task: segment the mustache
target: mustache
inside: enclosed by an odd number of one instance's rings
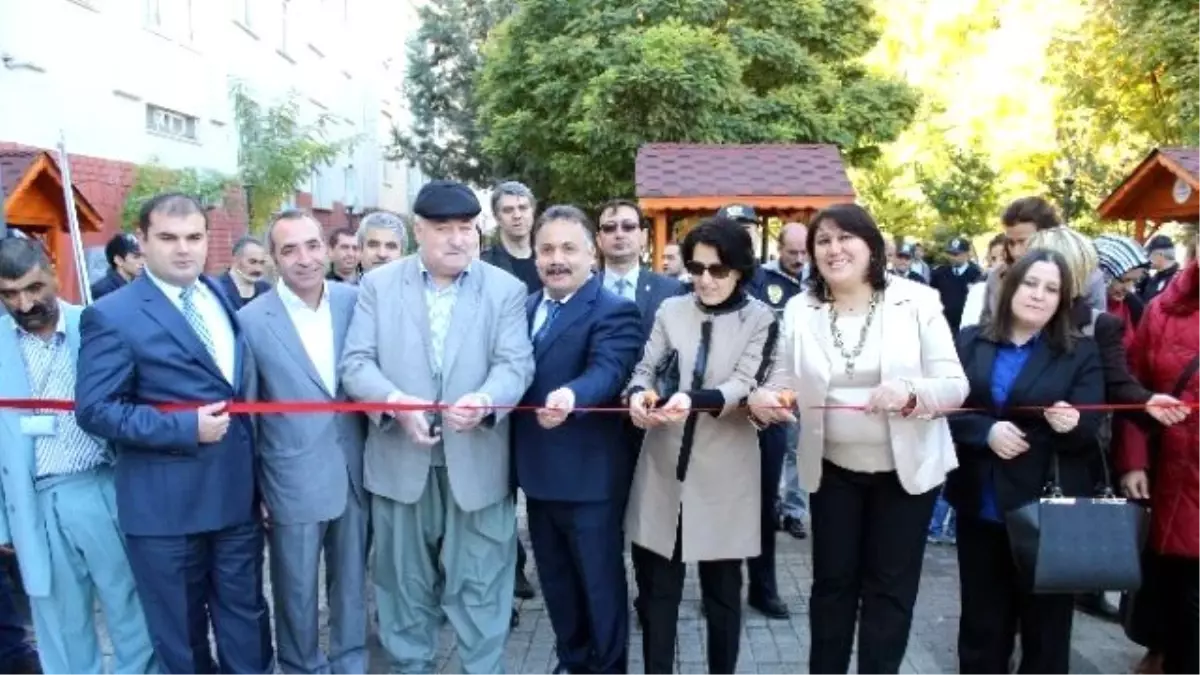
[[[568,266],[555,264],[550,266],[546,268],[546,274],[567,274],[571,271]]]
[[[44,324],[50,320],[56,318],[57,308],[48,302],[36,304],[26,311],[12,311],[14,320],[23,327],[35,326],[40,324]]]

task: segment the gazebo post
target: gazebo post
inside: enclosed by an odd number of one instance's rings
[[[663,268],[663,256],[665,247],[667,244],[667,234],[669,219],[669,213],[665,210],[657,210],[653,212],[653,232],[654,242],[652,254],[652,269],[656,272],[661,272]]]
[[[1135,239],[1140,243],[1144,244],[1146,236],[1146,217],[1138,217],[1135,221]]]

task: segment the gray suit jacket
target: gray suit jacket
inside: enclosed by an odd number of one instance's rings
[[[367,420],[362,414],[305,413],[286,415],[270,414],[258,415],[255,423],[260,484],[274,522],[285,525],[322,522],[336,519],[345,512],[348,495],[365,507],[363,488],[363,452]],[[265,401],[323,401],[348,400],[341,385],[333,396],[326,390],[277,291],[273,289],[237,312],[247,343],[247,372],[253,380],[246,396]],[[328,298],[333,322],[335,364],[342,351],[359,290],[353,286],[328,281]]]
[[[355,400],[384,401],[394,392],[450,404],[472,391],[486,394],[496,406],[516,406],[533,379],[534,362],[525,309],[526,289],[522,282],[499,268],[476,261],[470,264],[458,295],[444,347],[442,389],[439,393],[429,360],[430,333],[424,283],[416,253],[376,269],[363,278],[340,369],[345,388]],[[464,511],[474,511],[511,497],[510,436],[506,408],[499,408],[482,425],[464,434],[445,429],[443,436],[447,469],[455,500]],[[416,503],[423,494],[430,468],[430,448],[414,444],[391,417],[372,416],[366,445],[365,484],[368,491],[404,504]]]

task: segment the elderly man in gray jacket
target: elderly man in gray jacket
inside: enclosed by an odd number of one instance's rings
[[[504,649],[512,610],[516,537],[515,504],[511,495],[509,411],[518,403],[532,380],[534,365],[525,309],[526,288],[519,280],[492,266],[471,259],[471,249],[480,205],[472,190],[459,183],[435,180],[422,188],[413,206],[418,253],[373,270],[364,277],[341,366],[342,381],[353,398],[398,404],[394,413],[372,416],[365,454],[365,485],[372,495],[373,563],[381,641],[401,672],[433,672],[438,630],[443,613],[455,629],[465,673],[503,673]]]

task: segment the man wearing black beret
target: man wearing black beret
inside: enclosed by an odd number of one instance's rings
[[[461,183],[438,180],[423,186],[413,206],[417,253],[374,270],[362,279],[358,304],[346,337],[341,370],[342,384],[353,399],[415,406],[371,418],[365,452],[364,488],[372,494],[374,573],[382,643],[401,672],[433,672],[443,611],[455,628],[464,673],[505,672],[504,650],[512,611],[516,555],[516,514],[511,492],[509,412],[522,398],[533,378],[534,364],[525,307],[525,284],[502,270],[474,259],[480,205],[473,191]]]

